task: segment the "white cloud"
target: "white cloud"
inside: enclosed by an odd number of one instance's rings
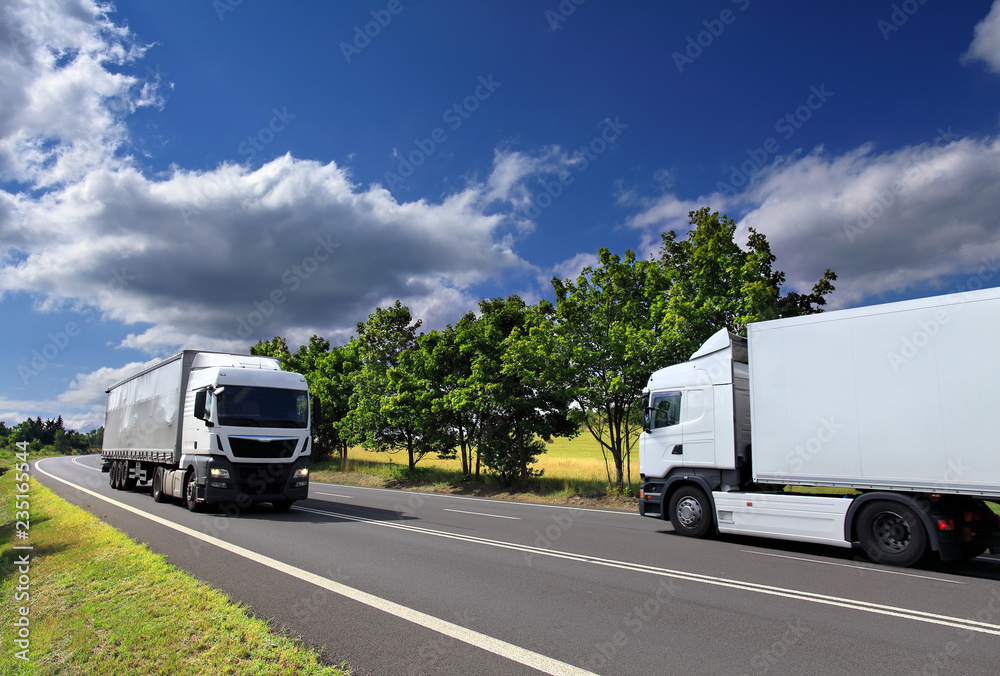
[[[986,17],[974,27],[974,38],[968,50],[962,57],[963,63],[979,60],[984,62],[994,72],[1000,73],[1000,0],[997,0]]]
[[[835,157],[820,150],[768,167],[757,174],[743,193],[726,198],[716,194],[685,201],[670,193],[648,203],[628,224],[641,230],[648,242],[668,229],[686,232],[686,212],[703,205],[740,217],[737,234],[743,238],[750,226],[766,235],[777,258],[776,267],[788,273],[787,288],[807,291],[828,267],[839,274],[833,306],[851,305],[882,294],[917,288],[947,292],[954,288],[939,288],[940,280],[949,276],[970,277],[1000,249],[1000,224],[996,219],[996,206],[1000,201],[1000,139],[958,139],[945,132],[936,142],[879,154],[869,144]]]
[[[0,11],[0,80],[3,84],[3,95],[0,99],[0,176],[41,188],[75,180],[92,168],[108,163],[127,140],[124,117],[139,106],[160,104],[156,82],[142,84],[136,77],[109,70],[107,66],[123,67],[141,57],[147,47],[137,44],[129,29],[115,25],[107,16],[108,8],[90,0],[10,0]]]
[[[599,266],[600,262],[598,256],[593,253],[579,253],[572,257],[554,265],[548,278],[544,280],[544,285],[547,286],[553,276],[568,280],[575,281],[579,276],[584,268],[589,266],[595,268]]]
[[[52,400],[25,400],[17,401],[0,397],[0,419],[12,426],[29,417],[55,418],[51,411],[63,412],[64,424],[67,429],[86,431],[102,426],[104,422],[106,403],[106,391],[108,387],[159,361],[159,359],[153,359],[145,362],[132,362],[117,368],[103,368],[87,373],[78,373],[65,391]]]
[[[407,298],[441,316],[455,316],[467,307],[453,307],[469,286],[497,277],[510,269],[527,267],[500,234],[508,224],[504,214],[490,213],[489,187],[477,183],[434,204],[426,201],[399,203],[379,185],[360,190],[340,167],[283,156],[256,170],[229,164],[208,172],[176,171],[165,179],[153,180],[128,167],[92,171],[78,182],[33,201],[22,198],[12,200],[17,216],[1,227],[5,241],[18,242],[19,260],[10,257],[0,269],[0,291],[43,294],[50,308],[84,303],[99,308],[104,316],[129,324],[152,325],[143,332],[130,335],[122,344],[155,353],[186,347],[229,349],[247,346],[247,338],[309,327],[330,331],[352,326],[385,299]]]

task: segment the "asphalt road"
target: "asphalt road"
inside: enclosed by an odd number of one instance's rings
[[[176,503],[155,504],[147,490],[112,491],[96,457],[42,459],[32,471],[35,479],[168,559],[323,652],[329,662],[347,661],[357,674],[759,674],[1000,674],[1000,560],[985,556],[961,565],[902,570],[877,566],[850,551],[750,538],[695,540],[674,535],[669,523],[619,511],[569,508],[464,497],[312,483],[309,499],[280,515],[261,505],[234,517],[222,511],[192,514]]]

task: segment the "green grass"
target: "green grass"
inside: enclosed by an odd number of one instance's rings
[[[18,579],[13,546],[24,541],[15,539],[13,470],[0,477],[0,649],[0,671],[4,674],[76,674],[83,675],[184,674],[212,676],[225,674],[337,676],[346,672],[320,664],[317,654],[296,640],[274,633],[267,623],[250,615],[247,608],[166,563],[164,557],[151,552],[82,509],[69,504],[33,480],[30,484],[30,575],[30,603],[14,599]],[[21,605],[30,605],[30,661],[17,660],[13,622]]]

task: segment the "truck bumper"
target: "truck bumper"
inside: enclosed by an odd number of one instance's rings
[[[663,506],[663,492],[665,488],[665,482],[648,481],[643,484],[640,492],[639,509],[640,515],[655,518],[663,518],[664,511]]]
[[[233,503],[240,505],[263,502],[279,502],[299,500],[308,497],[308,476],[295,478],[295,471],[301,468],[308,468],[308,458],[301,458],[294,463],[231,463],[224,457],[213,455],[206,474],[204,489],[204,501],[209,504],[220,504]],[[229,477],[212,475],[212,468],[225,470]]]

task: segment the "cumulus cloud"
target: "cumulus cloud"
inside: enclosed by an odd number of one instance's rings
[[[228,164],[206,172],[176,171],[165,179],[151,179],[128,167],[90,171],[82,180],[37,200],[15,199],[18,217],[4,227],[23,255],[0,268],[0,290],[43,293],[50,306],[85,305],[98,308],[104,316],[129,324],[153,325],[125,339],[124,345],[154,352],[181,347],[246,348],[248,339],[295,329],[324,330],[352,327],[378,304],[408,298],[432,315],[453,316],[466,288],[513,268],[528,267],[498,234],[506,222],[503,214],[488,213],[490,187],[475,184],[434,204],[426,201],[399,203],[379,185],[359,189],[339,166],[283,156],[255,170]]]
[[[973,40],[968,50],[962,57],[963,62],[982,61],[994,72],[1000,73],[1000,0],[996,0],[989,13],[980,23],[975,26]]]
[[[0,99],[0,178],[17,181],[37,188],[73,181],[94,167],[105,165],[128,140],[123,118],[139,106],[159,105],[158,82],[141,82],[135,77],[118,71],[142,56],[147,46],[138,44],[128,29],[114,24],[108,17],[109,8],[90,0],[9,0],[0,11],[0,79],[3,95]]]
[[[649,201],[627,224],[640,230],[651,246],[667,228],[685,232],[688,210],[706,205],[739,218],[738,235],[744,238],[750,226],[767,235],[777,259],[777,267],[787,272],[789,289],[808,290],[828,267],[840,275],[833,306],[853,305],[879,295],[919,288],[943,293],[957,289],[936,286],[947,277],[976,275],[985,262],[995,261],[1000,231],[995,208],[1000,198],[1000,139],[958,138],[946,131],[935,142],[879,153],[869,144],[833,157],[820,148],[808,154],[779,162],[757,173],[744,192],[736,195],[707,195],[688,201],[669,193]]]

